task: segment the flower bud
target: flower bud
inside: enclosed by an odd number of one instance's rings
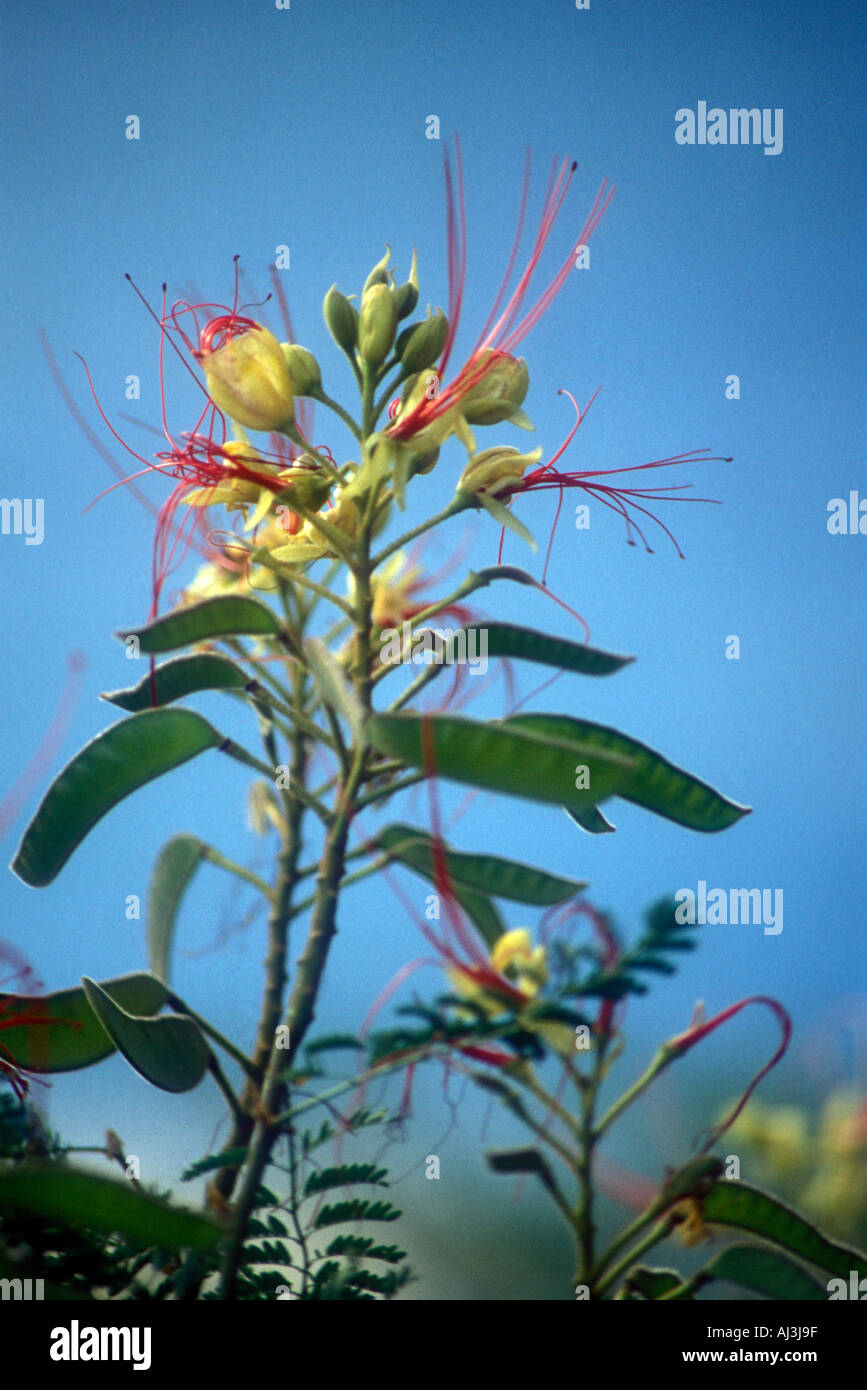
[[[394,293],[398,322],[404,318],[413,311],[418,301],[418,290],[412,283],[407,282],[395,289]]]
[[[358,353],[365,361],[374,366],[380,365],[386,358],[393,344],[397,323],[397,313],[393,292],[388,285],[379,283],[367,288],[362,296],[358,334]]]
[[[542,453],[541,447],[529,454],[521,454],[518,450],[505,446],[499,446],[481,452],[473,457],[463,472],[458,484],[458,491],[473,496],[483,493],[491,497],[507,497],[517,484],[522,480],[525,469],[530,465],[538,462]]]
[[[415,374],[434,364],[442,353],[448,332],[448,320],[439,309],[436,314],[417,324],[408,325],[399,336],[395,345],[395,351],[401,362],[405,373]]]
[[[321,373],[319,365],[312,353],[301,345],[284,343],[282,347],[293,383],[295,395],[302,397],[314,395],[321,387]]]
[[[397,288],[395,292],[395,303],[397,311],[398,320],[402,320],[415,309],[418,299],[419,290],[417,274],[417,256],[414,248],[409,281]]]
[[[336,343],[346,352],[351,355],[355,349],[358,337],[359,317],[358,312],[348,299],[338,291],[336,284],[327,292],[323,305],[323,313],[326,324]]]
[[[280,482],[285,484],[286,489],[277,500],[290,506],[295,502],[309,510],[318,510],[326,500],[331,489],[332,481],[316,463],[310,455],[302,454],[291,467],[281,470],[279,476]]]
[[[209,394],[218,409],[244,427],[263,432],[280,431],[291,425],[294,419],[294,402],[293,381],[281,346],[273,334],[260,325],[255,324],[246,331],[233,337],[216,350],[204,349],[195,353],[204,370]]]
[[[323,514],[322,518],[325,522],[350,539],[356,539],[360,531],[362,518],[361,513],[355,500],[338,492],[335,498],[335,505],[327,514]]]
[[[423,475],[429,473],[437,463],[440,451],[438,447],[421,454],[414,455],[410,470],[410,476]]]
[[[390,285],[390,280],[387,267],[391,257],[391,248],[387,244],[385,256],[373,267],[366,280],[362,289],[362,296],[369,289],[375,285]]]
[[[529,374],[524,359],[516,359],[507,354],[488,349],[482,356],[488,359],[488,364],[480,378],[461,398],[461,412],[470,424],[491,425],[520,416],[522,421],[527,420],[520,408],[529,388]]]

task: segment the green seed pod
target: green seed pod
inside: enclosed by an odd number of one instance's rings
[[[358,334],[358,353],[370,365],[378,366],[385,360],[393,344],[397,325],[397,314],[394,295],[388,284],[376,283],[365,290],[362,296]]]
[[[448,320],[439,309],[436,314],[419,323],[407,326],[399,336],[396,345],[396,352],[406,373],[415,374],[433,365],[442,353],[448,333]]]
[[[286,359],[296,396],[305,397],[315,394],[321,387],[321,373],[319,365],[312,353],[301,345],[285,343],[281,345]]]
[[[326,325],[337,344],[346,352],[350,354],[354,352],[358,339],[359,313],[346,297],[338,291],[335,283],[327,293],[323,305],[323,313]]]

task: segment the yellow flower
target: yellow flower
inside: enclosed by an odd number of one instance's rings
[[[530,931],[526,928],[517,928],[504,933],[495,943],[490,953],[491,972],[475,967],[449,966],[446,973],[455,991],[465,998],[471,999],[490,1014],[502,1013],[505,1001],[521,1007],[533,999],[547,979],[547,972],[544,945],[533,948]]]
[[[531,932],[526,928],[516,928],[503,933],[494,944],[489,956],[490,971],[483,967],[454,965],[447,967],[446,974],[454,991],[493,1017],[510,1010],[521,1018],[522,1026],[535,1033],[555,1051],[563,1055],[572,1055],[575,1037],[573,1028],[565,1023],[532,1017],[532,1007],[548,977],[546,950],[543,945],[533,946]]]
[[[460,477],[457,490],[476,497],[481,493],[494,498],[501,495],[507,497],[521,481],[528,466],[538,462],[542,454],[541,447],[528,454],[522,454],[517,449],[507,446],[498,446],[483,451],[473,456]]]
[[[233,420],[246,428],[266,432],[286,430],[294,422],[294,398],[292,378],[282,346],[270,331],[254,321],[235,316],[230,320],[219,318],[211,321],[201,335],[200,348],[195,354],[204,369],[209,393],[216,406]],[[211,347],[215,334],[223,341],[216,349]]]
[[[540,988],[548,979],[545,948],[542,944],[533,948],[530,930],[526,928],[516,928],[505,933],[496,942],[491,952],[491,963],[496,970],[514,980],[526,995],[532,998],[538,993]]]
[[[435,368],[420,372],[415,380],[410,379],[404,388],[404,394],[393,415],[391,407],[389,413],[393,421],[386,431],[387,438],[395,445],[399,445],[409,454],[425,454],[440,447],[454,433],[472,455],[475,448],[475,440],[464,416],[462,399],[449,399],[440,406],[441,377]]]
[[[245,516],[245,529],[250,530],[257,526],[270,509],[282,483],[291,484],[293,469],[283,469],[261,457],[246,440],[231,440],[218,447],[209,444],[207,452],[214,480],[187,493],[181,500],[187,505],[201,508],[214,505],[223,505],[228,510],[241,510]],[[252,503],[252,514],[247,514]]]
[[[461,401],[462,413],[470,424],[490,425],[509,420],[523,428],[532,429],[532,424],[520,408],[529,388],[529,375],[524,359],[489,350],[479,353],[478,381],[467,390]]]
[[[305,563],[324,556],[334,556],[338,554],[333,543],[329,545],[328,530],[335,532],[335,542],[340,535],[349,541],[356,540],[361,523],[361,518],[355,500],[338,491],[333,508],[316,513],[319,525],[307,520],[295,536],[288,534],[279,523],[271,524],[260,537],[260,544],[269,551],[272,558],[284,564]]]

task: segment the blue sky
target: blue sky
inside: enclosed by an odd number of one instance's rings
[[[85,690],[57,767],[113,718],[97,694],[131,680],[114,629],[142,621],[148,609],[152,520],[122,488],[83,511],[113,479],[66,412],[39,346],[43,328],[81,411],[103,432],[74,351],[86,357],[107,413],[147,453],[149,437],[119,415],[158,425],[157,331],[123,277],[127,271],[155,304],[163,281],[219,301],[230,297],[233,254],[262,292],[278,244],[292,251],[284,280],[299,340],[320,356],[328,390],[347,400],[351,377],[321,324],[321,298],[333,282],[354,293],[388,241],[401,273],[418,246],[422,303],[446,304],[442,148],[459,132],[466,179],[470,263],[460,349],[470,350],[499,284],[515,228],[525,149],[534,153],[531,211],[539,209],[552,156],[580,162],[544,266],[554,273],[606,176],[618,190],[591,247],[591,267],[576,274],[521,348],[532,374],[526,407],[547,453],[559,445],[572,420],[559,386],[583,400],[603,388],[562,466],[611,469],[705,447],[734,461],[695,467],[682,479],[725,505],[665,509],[686,560],[657,532],[653,555],[627,545],[619,518],[594,506],[589,531],[577,531],[565,506],[548,582],[588,620],[594,644],[638,656],[623,674],[596,683],[565,676],[541,704],[619,726],[756,810],[725,835],[706,838],[617,803],[617,835],[591,841],[553,810],[478,797],[452,836],[461,848],[496,849],[593,881],[593,899],[634,931],[644,904],[683,885],[783,888],[786,925],[776,937],[754,926],[705,928],[701,952],[632,1013],[631,1067],[639,1067],[657,1038],[681,1030],[699,996],[712,1011],[749,992],[779,996],[796,1017],[794,1049],[777,1085],[789,1095],[864,1072],[863,809],[863,606],[857,586],[867,539],[827,534],[827,502],[866,485],[853,422],[861,415],[863,220],[856,139],[860,118],[857,15],[845,4],[575,5],[344,4],[155,3],[36,8],[3,17],[6,364],[3,376],[3,496],[45,499],[44,544],[0,535],[4,635],[2,765],[7,786],[30,758],[58,701],[68,652],[86,653]],[[203,761],[140,793],[101,824],[52,886],[39,892],[0,878],[0,934],[24,950],[50,989],[143,966],[142,924],[124,919],[125,896],[144,892],[155,855],[167,835],[187,828],[241,859],[262,853],[242,822],[242,771]],[[166,1178],[207,1144],[218,1105],[206,1085],[186,1102],[153,1093],[117,1060],[53,1086],[50,1116],[73,1141],[92,1142],[109,1123]],[[176,987],[242,1043],[251,1039],[262,945],[260,922],[203,955],[238,904],[215,869],[203,874],[184,915]],[[327,980],[321,1023],[354,1029],[377,991],[420,946],[395,897],[378,881],[354,891]],[[784,149],[675,143],[675,111],[698,105],[783,109]],[[727,1063],[714,1085],[726,1095],[775,1044],[769,1022],[745,1017],[708,1048]],[[534,595],[504,586],[479,605],[492,615],[578,637],[568,615]],[[448,500],[462,461],[454,442],[411,501],[411,519]],[[496,559],[497,531],[482,517],[467,536],[473,565]],[[555,499],[527,498],[520,513],[544,542]],[[176,427],[185,428],[194,397],[175,374],[168,389]],[[349,458],[347,435],[319,416],[315,437]],[[541,561],[509,536],[505,559],[540,572]],[[466,537],[462,520],[429,552],[432,564]],[[499,715],[503,695],[489,692],[472,711]],[[141,376],[141,400],[124,401],[127,375]],[[440,117],[441,141],[424,138],[428,115]],[[724,659],[728,635],[740,637],[740,661]],[[124,138],[127,115],[140,117],[141,139]],[[6,839],[10,858],[27,818],[24,812]],[[215,696],[200,709],[229,725]],[[730,373],[740,377],[740,400],[724,395]],[[189,1121],[181,1142],[169,1138],[181,1112]]]

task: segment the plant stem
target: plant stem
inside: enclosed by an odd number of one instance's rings
[[[408,788],[426,779],[429,775],[426,770],[419,770],[408,775],[404,778],[389,784],[358,799],[356,809],[361,810],[381,800]]]
[[[583,1138],[583,1127],[540,1083],[532,1068],[528,1066],[526,1070],[522,1069],[515,1073],[517,1080],[523,1085],[546,1107],[561,1120],[580,1142]]]
[[[236,1124],[242,1122],[243,1114],[240,1103],[220,1066],[215,1054],[211,1051],[208,1063],[208,1069],[222,1093],[231,1111]]]
[[[431,665],[412,681],[410,685],[388,706],[387,712],[392,713],[398,711],[416,695],[440,673],[442,667],[438,665]]]
[[[317,450],[309,441],[305,439],[297,425],[293,424],[285,432],[290,439],[306,453],[312,456],[328,475],[333,479],[338,478],[339,474],[334,464]]]
[[[351,415],[339,403],[329,396],[320,388],[312,395],[314,399],[334,412],[346,425],[357,440],[361,440],[361,430]]]
[[[231,860],[210,846],[203,846],[202,857],[209,862],[232,874],[241,880],[246,882],[255,888],[269,900],[272,896],[271,886],[256,874]]]
[[[255,1074],[254,1062],[244,1054],[241,1050],[194,1010],[173,991],[166,994],[166,1003],[177,1012],[188,1015],[199,1027],[202,1031],[222,1048],[227,1054],[233,1058],[249,1077]]]
[[[595,1194],[593,1168],[594,1153],[599,1133],[595,1127],[595,1113],[604,1067],[605,1053],[609,1039],[607,1035],[601,1035],[594,1053],[592,1071],[577,1088],[580,1099],[580,1124],[581,1134],[576,1172],[579,1188],[579,1195],[574,1217],[574,1224],[579,1254],[579,1261],[575,1281],[589,1286],[593,1295],[592,1276],[595,1257],[595,1241],[594,1202]]]
[[[243,1115],[236,1119],[227,1149],[245,1147],[252,1137],[263,1079],[274,1048],[286,981],[287,938],[298,864],[302,846],[301,835],[305,805],[303,798],[283,791],[284,812],[277,882],[271,896],[271,910],[268,926],[268,947],[265,962],[266,981],[251,1074],[241,1099]],[[222,1289],[227,1277],[232,1293],[222,1293],[222,1297],[232,1297],[254,1192],[244,1219],[236,1225],[230,1250],[231,1266],[224,1266]],[[305,777],[308,753],[306,736],[299,728],[293,734],[289,781],[294,792]],[[219,1170],[214,1186],[226,1201],[231,1195],[240,1171],[237,1167]],[[296,703],[303,708],[305,702],[306,672],[299,664],[293,671],[293,692]]]
[[[612,1267],[601,1281],[596,1284],[594,1292],[597,1298],[601,1298],[642,1254],[668,1236],[676,1223],[672,1216],[666,1216],[655,1225],[642,1240],[635,1246],[616,1264]]]
[[[374,394],[376,382],[376,372],[364,361],[361,372],[362,406],[362,429],[360,439],[363,444],[373,432],[375,428],[376,413],[374,403]]]
[[[575,1283],[589,1283],[594,1260],[594,1250],[595,1226],[593,1218],[593,1203],[594,1195],[592,1166],[594,1142],[593,1129],[593,1110],[595,1099],[595,1088],[587,1087],[580,1097],[582,1133],[576,1169],[579,1187],[579,1197],[574,1217],[574,1221],[580,1256]]]
[[[292,1220],[302,1257],[302,1278],[301,1295],[306,1291],[310,1267],[310,1258],[303,1228],[299,1215],[299,1205],[297,1188],[298,1178],[294,1137],[291,1127],[287,1132],[287,1143],[289,1162],[289,1182]]]
[[[433,517],[415,527],[387,546],[374,557],[371,563],[374,570],[394,553],[433,527],[447,520],[467,508],[468,504],[465,498],[455,496],[447,507]]]
[[[389,856],[384,856],[373,863],[342,878],[339,885],[341,890],[379,871],[393,861]],[[302,911],[314,904],[316,900],[316,893],[310,895],[296,905],[293,911],[293,916],[300,915]],[[344,855],[344,863],[348,856]]]
[[[288,1010],[289,1049],[277,1045],[275,1033],[280,1013],[279,997],[285,978],[285,935],[291,909],[291,891],[296,880],[299,845],[296,836],[288,836],[281,857],[281,872],[271,924],[278,929],[267,964],[266,1002],[255,1060],[263,1069],[261,1090],[250,1110],[255,1110],[256,1119],[235,1204],[235,1224],[226,1249],[220,1276],[219,1298],[234,1299],[246,1232],[280,1127],[277,1117],[285,1102],[285,1077],[315,1016],[315,1007],[331,944],[337,932],[337,904],[344,868],[350,825],[356,809],[356,799],[366,773],[368,753],[364,743],[357,739],[348,751],[348,765],[341,770],[333,813],[327,817],[327,831],[318,870],[311,921],[306,942],[298,962]],[[373,599],[371,581],[370,542],[375,498],[371,496],[351,564],[355,582],[355,643],[352,673],[355,696],[365,716],[371,712],[371,644]],[[364,380],[364,438],[371,427],[372,378],[366,369]],[[290,777],[295,798],[301,799],[299,785],[305,767]],[[295,704],[304,705],[296,694]]]
[[[610,1108],[596,1126],[595,1135],[596,1139],[600,1138],[620,1114],[638,1097],[678,1054],[676,1050],[664,1043],[658,1050],[647,1069],[618,1099]]]
[[[293,576],[293,581],[317,595],[317,597],[326,599],[339,608],[350,618],[354,612],[350,603],[323,586],[309,578],[305,572],[297,571]],[[341,564],[342,560],[336,563]]]

